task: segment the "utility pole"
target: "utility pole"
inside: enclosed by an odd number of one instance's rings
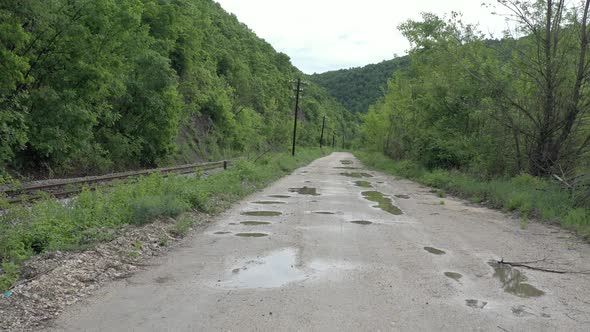
[[[320,148],[322,148],[324,139],[324,132],[326,117],[324,114],[323,120],[321,133],[320,144]]]
[[[295,156],[296,140],[297,124],[297,120],[299,107],[299,103],[300,93],[302,92],[301,85],[302,85],[301,78],[297,78],[297,86],[295,90],[296,92],[296,102],[294,114],[294,122],[292,152],[292,156]]]

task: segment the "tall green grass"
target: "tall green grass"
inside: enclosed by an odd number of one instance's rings
[[[525,174],[513,178],[503,179],[483,180],[471,175],[457,171],[441,170],[429,170],[412,161],[395,161],[380,153],[364,152],[355,152],[356,156],[366,165],[375,169],[414,180],[425,185],[444,190],[477,203],[484,203],[495,208],[517,212],[523,219],[534,218],[549,222],[557,223],[568,229],[574,230],[578,234],[590,241],[590,214],[588,207],[576,206],[569,192],[556,184],[548,181]]]
[[[66,205],[48,198],[37,202],[30,207],[2,205],[8,207],[0,217],[0,261],[2,265],[0,273],[0,291],[8,288],[18,277],[18,265],[35,254],[56,250],[75,250],[113,239],[117,235],[117,230],[127,225],[142,225],[164,217],[174,218],[192,209],[212,214],[222,211],[232,203],[253,192],[265,187],[271,182],[299,167],[321,156],[323,151],[316,149],[301,149],[295,158],[286,154],[270,155],[256,162],[238,161],[228,171],[219,171],[205,178],[199,177],[176,176],[165,178],[157,174],[140,178],[135,183],[121,183],[112,187],[99,189],[95,191],[85,190],[75,199]],[[185,233],[189,225],[186,219],[179,223],[179,233]]]

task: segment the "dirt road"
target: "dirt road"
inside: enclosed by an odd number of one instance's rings
[[[590,247],[564,231],[531,222],[523,231],[517,219],[454,198],[440,198],[426,188],[411,182],[364,169],[350,153],[334,153],[294,172],[263,191],[249,197],[221,215],[204,231],[142,273],[104,289],[94,298],[69,310],[55,323],[56,330],[81,331],[277,331],[285,330],[346,331],[434,330],[439,331],[475,330],[496,331],[590,331],[590,276],[581,274],[558,274],[493,265],[490,260],[503,259],[516,262],[543,260],[538,266],[579,271],[590,270]]]

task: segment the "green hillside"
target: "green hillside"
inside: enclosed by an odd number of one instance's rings
[[[0,177],[8,171],[14,175],[33,174],[49,176],[92,173],[205,159],[215,159],[227,154],[242,155],[271,148],[287,149],[294,102],[291,80],[302,75],[285,54],[279,53],[212,0],[94,0],[6,1],[0,3],[0,155]],[[332,127],[349,128],[353,118],[320,87],[313,85],[308,87],[301,107],[303,114],[300,145],[317,143],[321,116],[328,115]]]
[[[371,105],[375,103],[378,99],[383,97],[383,88],[394,72],[401,71],[406,71],[410,65],[410,60],[408,56],[404,56],[376,64],[372,64],[362,67],[332,71],[320,74],[313,74],[310,79],[328,90],[331,96],[333,96],[349,110],[355,113],[366,113]]]

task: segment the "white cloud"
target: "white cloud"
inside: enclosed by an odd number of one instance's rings
[[[414,0],[406,1],[384,0],[345,1],[333,0],[300,0],[296,1],[276,0],[217,0],[224,9],[235,14],[239,20],[249,26],[253,31],[273,45],[276,49],[289,55],[296,66],[306,73],[318,72],[360,66],[393,58],[394,54],[404,54],[410,45],[396,28],[399,24],[409,19],[420,19],[420,12],[431,12],[443,15],[452,11],[458,11],[464,13],[464,21],[479,24],[482,31],[499,34],[506,26],[504,18],[491,14],[491,9],[482,7],[479,0]]]

